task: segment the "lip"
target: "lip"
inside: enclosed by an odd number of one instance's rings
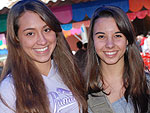
[[[118,51],[104,51],[104,54],[108,57],[115,57],[117,55]]]
[[[38,52],[43,52],[47,50],[48,48],[48,46],[47,46],[43,48],[33,49]]]
[[[40,48],[34,48],[34,51],[38,54],[45,54],[49,51],[49,47],[47,45],[46,47]]]

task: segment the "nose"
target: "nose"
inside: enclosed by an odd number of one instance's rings
[[[39,33],[38,37],[37,38],[37,44],[41,45],[45,45],[47,42],[47,40],[45,36],[43,35],[45,34]]]
[[[114,45],[114,41],[113,38],[109,37],[108,39],[107,37],[106,43],[106,47],[109,48],[113,48],[115,44]]]

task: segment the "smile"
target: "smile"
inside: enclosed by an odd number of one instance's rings
[[[41,52],[42,52],[48,49],[48,47],[44,47],[46,48],[36,49],[35,48],[36,51]]]
[[[105,52],[106,55],[113,55],[117,53],[118,52]]]

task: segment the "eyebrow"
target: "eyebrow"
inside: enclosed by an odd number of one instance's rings
[[[115,32],[115,34],[119,33],[123,33],[119,31],[117,32]]]
[[[103,32],[96,32],[95,35],[100,34],[106,34]]]
[[[22,31],[24,32],[28,30],[33,30],[35,28],[27,28]]]
[[[34,30],[36,28],[27,28],[23,30],[23,32],[29,30]],[[49,25],[44,25],[43,28],[45,28]]]
[[[48,27],[50,27],[48,25],[44,25],[43,28]]]
[[[96,32],[95,35],[100,34],[106,34],[103,32]],[[123,33],[119,31],[117,32],[115,32],[115,34],[119,33]]]

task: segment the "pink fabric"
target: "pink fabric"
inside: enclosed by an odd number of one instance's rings
[[[136,18],[136,13],[127,13],[128,18],[132,21]]]
[[[145,18],[146,15],[150,16],[150,10],[142,10],[144,11],[140,11],[131,13],[127,13],[128,18],[132,21],[133,20],[137,17],[137,18],[141,19]]]
[[[63,24],[69,23],[72,19],[72,7],[73,6],[70,5],[66,6],[54,7],[50,8],[51,10],[60,22]]]
[[[150,16],[150,8],[147,12],[147,15]]]
[[[140,19],[142,19],[146,16],[148,11],[147,10],[143,10],[143,11],[136,12],[136,16]]]

